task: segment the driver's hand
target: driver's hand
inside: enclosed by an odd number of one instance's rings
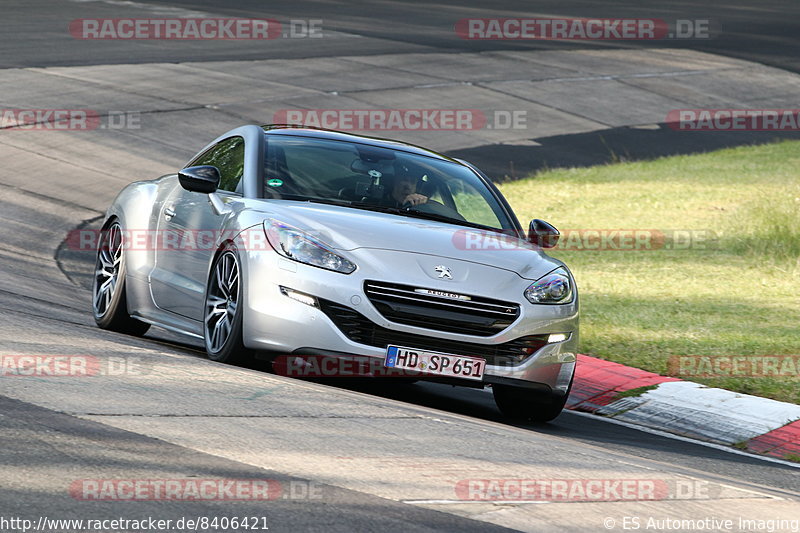
[[[428,202],[428,197],[418,193],[413,193],[408,195],[407,195],[403,203],[404,205],[409,204],[413,206],[419,205]]]

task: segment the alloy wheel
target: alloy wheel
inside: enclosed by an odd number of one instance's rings
[[[238,260],[234,252],[227,251],[220,256],[215,265],[214,270],[210,280],[206,298],[205,310],[206,342],[208,350],[213,353],[220,352],[225,345],[233,329],[233,325],[239,301],[239,285],[240,281]]]
[[[102,237],[98,252],[95,270],[93,303],[95,315],[102,318],[109,310],[112,301],[119,284],[120,271],[124,248],[121,228],[118,223],[114,223],[106,230],[101,233]]]

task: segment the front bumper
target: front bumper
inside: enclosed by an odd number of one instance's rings
[[[523,337],[556,333],[569,333],[567,340],[543,345],[522,361],[488,355],[483,383],[542,384],[557,393],[565,393],[574,373],[578,341],[578,315],[577,292],[573,303],[564,305],[533,305],[524,300],[523,291],[532,281],[505,275],[502,282],[491,287],[490,296],[520,303],[523,307],[516,321],[497,335],[487,337],[444,332],[389,322],[377,311],[363,291],[364,280],[375,279],[475,294],[470,288],[485,286],[487,280],[498,280],[497,269],[481,265],[469,264],[469,278],[459,285],[435,281],[421,272],[411,255],[377,250],[369,250],[372,261],[359,260],[359,270],[349,275],[324,270],[285,259],[274,253],[248,252],[242,266],[245,295],[243,331],[245,346],[279,355],[289,355],[301,351],[370,357],[384,360],[387,344],[462,355],[479,355],[485,345],[487,354],[500,353],[499,347],[512,346]],[[331,319],[330,310],[321,308],[329,303],[360,317],[358,327],[370,325],[381,334],[367,338],[353,333],[356,324]],[[291,299],[280,291],[282,286],[313,296],[321,303],[314,306]],[[379,271],[368,265],[395,264],[394,272],[402,273],[402,277]],[[449,264],[459,264],[455,260],[447,259]],[[453,349],[460,345],[469,351]]]

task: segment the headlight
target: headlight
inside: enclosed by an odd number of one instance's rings
[[[565,268],[560,267],[544,276],[529,286],[525,291],[525,296],[528,301],[535,304],[559,304],[571,302],[573,293],[570,277]]]
[[[330,247],[301,230],[275,220],[265,220],[264,229],[268,240],[277,253],[283,256],[296,261],[321,268],[347,274],[351,273],[356,269],[356,265],[332,251]]]

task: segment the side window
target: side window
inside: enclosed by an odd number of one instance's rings
[[[448,185],[454,201],[457,211],[468,221],[477,223],[497,228],[502,226],[490,203],[486,199],[488,192],[484,191],[480,192],[471,185],[465,181],[455,180],[451,180]]]
[[[244,170],[244,139],[241,137],[231,137],[220,142],[205,152],[190,164],[194,166],[201,165],[211,165],[218,168],[221,176],[219,189],[231,192],[242,192],[238,189]]]

